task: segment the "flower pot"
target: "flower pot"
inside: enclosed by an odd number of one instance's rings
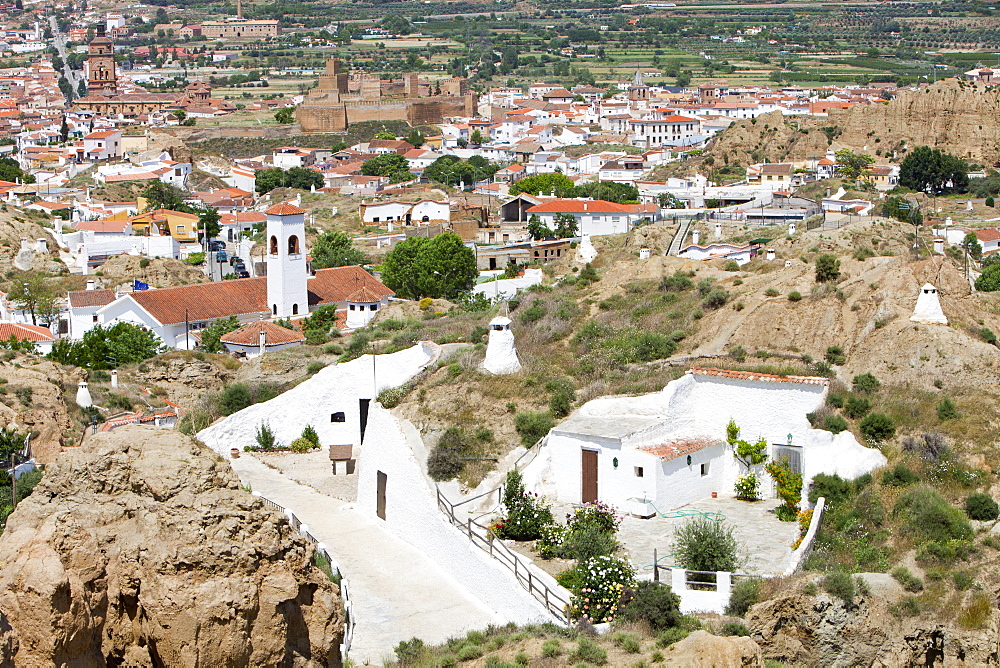
[[[231,458],[235,459],[240,457],[240,453],[239,449],[234,447],[235,448],[231,448]]]
[[[718,497],[718,493],[716,492],[712,492],[711,495],[712,498],[714,499]]]

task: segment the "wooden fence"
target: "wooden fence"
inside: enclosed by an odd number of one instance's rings
[[[490,515],[499,507],[502,496],[502,488],[497,488],[453,505],[438,488],[437,493],[438,507],[452,524],[464,532],[473,544],[483,550],[513,573],[518,582],[557,619],[564,624],[570,624],[569,610],[570,602],[566,596],[545,582],[535,571],[537,567],[529,560],[510,549],[500,540],[493,537],[488,526],[479,521],[483,516]],[[455,509],[476,500],[488,498],[493,495],[497,496],[496,506],[474,518],[470,516],[463,520],[455,513]]]

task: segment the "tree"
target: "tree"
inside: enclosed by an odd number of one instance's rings
[[[211,353],[218,353],[222,351],[223,345],[220,339],[224,335],[239,328],[240,324],[236,316],[231,316],[214,321],[202,330],[201,341],[201,348],[205,351]]]
[[[367,256],[360,250],[353,247],[351,238],[345,232],[333,231],[324,231],[316,240],[311,249],[313,269],[320,269],[353,265],[362,265],[368,262]]]
[[[868,154],[857,153],[846,148],[836,151],[835,155],[837,163],[837,170],[845,177],[852,180],[856,180],[868,174],[870,166],[875,163],[874,157]]]
[[[146,189],[144,189],[141,195],[147,202],[146,210],[166,209],[176,211],[191,212],[192,208],[184,203],[184,192],[172,185],[156,180],[151,183]]]
[[[137,363],[154,356],[164,349],[158,337],[150,331],[133,323],[119,322],[106,328],[102,325],[96,325],[85,333],[81,341],[73,343],[66,339],[61,340],[54,346],[47,357],[61,363],[101,370]]]
[[[966,191],[969,184],[968,172],[969,168],[965,160],[928,146],[919,146],[909,153],[900,165],[899,185],[917,191],[937,194]]]
[[[670,209],[682,209],[686,208],[684,203],[674,195],[670,193],[663,193],[658,197],[660,207]]]
[[[286,171],[279,168],[271,168],[257,172],[255,179],[255,188],[259,194],[264,194],[278,187],[286,187],[304,190],[309,190],[314,187],[318,188],[324,185],[323,176],[318,171],[308,168],[294,167]]]
[[[0,180],[7,181],[13,183],[20,182],[26,184],[35,183],[35,177],[23,171],[17,161],[11,158],[0,158]]]
[[[373,139],[378,140],[387,140],[391,141],[396,139],[395,135],[385,130],[379,132],[374,135]]]
[[[78,97],[86,97],[88,93],[87,81],[81,80],[78,85],[77,92]]]
[[[554,235],[554,232],[548,227],[542,223],[539,217],[535,214],[530,216],[526,229],[534,241],[545,239]]]
[[[365,161],[362,165],[361,170],[363,175],[388,177],[391,183],[397,183],[412,180],[413,176],[409,171],[409,163],[403,156],[396,153],[385,153]]]
[[[274,115],[275,120],[280,124],[290,124],[294,122],[295,118],[295,107],[284,107],[276,112]]]
[[[556,227],[554,231],[556,237],[561,238],[567,238],[576,236],[578,228],[578,220],[573,214],[567,213],[558,213],[554,220]]]
[[[815,267],[816,282],[832,282],[838,280],[840,273],[839,274],[840,261],[836,256],[831,254],[823,254],[816,258]]]
[[[978,238],[974,232],[969,232],[964,237],[961,245],[964,250],[977,261],[981,259],[982,255],[982,247],[978,240]]]
[[[1000,291],[1000,263],[992,264],[986,267],[981,275],[975,280],[975,287],[977,291],[987,292]]]
[[[177,109],[170,114],[178,121],[183,122],[187,117],[187,113],[181,109]]]
[[[882,207],[882,215],[893,218],[900,221],[918,225],[922,224],[922,214],[917,203],[909,200],[901,196],[894,195],[888,197]]]
[[[417,148],[421,147],[426,142],[426,138],[418,130],[414,128],[404,137],[404,141],[405,141]]]
[[[217,237],[221,231],[220,216],[218,210],[212,207],[208,207],[200,213],[197,225],[197,229],[202,232],[203,237],[211,239]]]
[[[687,570],[715,572],[734,572],[739,564],[738,552],[739,547],[731,527],[722,522],[704,517],[696,517],[675,530],[672,550],[674,559],[678,565]]]
[[[474,130],[470,137],[470,141],[473,145],[478,146],[485,143],[484,137],[478,128]]]
[[[563,174],[554,172],[536,175],[519,180],[510,186],[509,194],[514,195],[524,192],[533,195],[543,194],[547,195],[554,192],[557,197],[564,197],[571,193],[575,183]]]
[[[452,299],[471,289],[478,274],[475,255],[456,234],[447,232],[429,239],[425,237],[411,237],[398,243],[386,257],[383,267],[382,281],[399,296],[410,299],[418,299],[424,297]]]
[[[56,296],[43,276],[37,272],[31,271],[15,276],[7,296],[19,309],[28,310],[31,316],[33,325],[37,325],[39,320],[45,324],[51,324],[59,313],[59,308],[56,302]]]

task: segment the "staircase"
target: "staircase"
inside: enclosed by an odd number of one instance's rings
[[[691,218],[685,218],[678,221],[678,227],[672,240],[667,252],[667,256],[676,256],[682,248],[691,224]]]

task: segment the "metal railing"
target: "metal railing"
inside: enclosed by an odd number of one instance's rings
[[[252,494],[266,506],[285,514],[290,525],[298,533],[309,541],[314,547],[315,551],[325,559],[332,569],[336,564],[336,572],[340,579],[339,586],[345,614],[344,639],[340,649],[342,663],[346,664],[355,629],[356,623],[348,581],[341,571],[339,565],[330,553],[323,542],[310,532],[307,525],[303,523],[291,510],[255,492]]]
[[[473,544],[483,550],[513,573],[518,582],[537,600],[543,604],[548,612],[561,622],[568,625],[571,621],[569,615],[570,601],[558,591],[551,587],[532,571],[536,568],[533,562],[516,553],[493,536],[488,527],[477,520],[493,512],[499,506],[502,496],[502,488],[497,488],[453,505],[437,488],[437,502],[439,508],[452,524],[465,533]],[[456,516],[455,509],[472,501],[490,496],[497,494],[497,507],[487,511],[474,518],[470,517],[463,521]]]

